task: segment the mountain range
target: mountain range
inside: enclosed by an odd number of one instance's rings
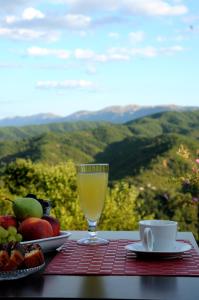
[[[79,111],[69,115],[65,116],[61,116],[50,113],[44,113],[28,116],[20,116],[0,119],[0,127],[15,126],[39,125],[44,124],[63,122],[67,122],[88,121],[100,122],[123,123],[134,120],[139,118],[158,113],[168,111],[191,111],[199,109],[199,107],[168,105],[147,106],[131,105],[125,106],[113,106],[107,107],[103,109],[95,111]]]

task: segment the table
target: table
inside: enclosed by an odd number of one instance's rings
[[[31,298],[82,299],[149,299],[170,300],[174,299],[185,300],[196,300],[199,296],[199,277],[147,276],[90,276],[42,275],[42,273],[38,273],[28,277],[13,281],[4,281],[0,282],[0,298],[3,297],[25,298],[27,299]],[[117,239],[129,239],[138,240],[139,238],[138,232],[128,231],[102,231],[98,234],[104,238]],[[182,239],[189,240],[199,253],[199,249],[195,240],[191,232],[179,232],[177,238],[178,239]],[[72,233],[70,239],[78,239],[86,235],[84,231],[71,231]],[[50,261],[56,253],[46,254],[46,262]]]

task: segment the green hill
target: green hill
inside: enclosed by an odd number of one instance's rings
[[[18,158],[23,158],[30,159],[34,162],[39,161],[54,164],[65,161],[72,158],[76,162],[86,162],[93,161],[96,154],[103,151],[108,144],[122,140],[127,137],[132,135],[131,131],[126,127],[128,126],[99,123],[84,124],[82,125],[76,123],[77,130],[73,129],[69,130],[68,126],[64,131],[64,124],[57,124],[45,127],[46,132],[40,133],[44,131],[44,127],[42,124],[40,132],[40,126],[37,127],[37,135],[34,130],[33,136],[26,138],[21,138],[22,136],[21,132],[24,132],[30,134],[32,126],[22,128],[19,134],[10,139],[9,130],[6,127],[7,140],[5,137],[0,143],[0,163],[8,163]],[[79,131],[79,126],[84,128]],[[13,135],[13,127],[10,131]]]
[[[168,179],[172,176],[181,176],[187,169],[186,163],[184,161],[178,154],[180,145],[182,145],[191,151],[192,155],[198,151],[198,141],[194,138],[176,134],[164,134],[153,138],[143,137],[142,138],[136,137],[127,138],[122,141],[110,144],[102,153],[96,155],[95,159],[99,162],[101,161],[110,163],[110,179],[115,180],[126,178],[133,182],[149,182],[160,186],[166,182],[168,186]]]
[[[159,113],[152,115],[149,117],[141,118],[137,120],[131,122],[125,123],[133,133],[139,136],[145,136],[152,137],[163,134],[172,133],[177,133],[185,135],[189,135],[189,132],[193,136],[195,132],[197,137],[199,137],[199,110],[191,112],[171,112]]]
[[[79,131],[95,131],[95,129],[98,133],[102,128],[104,128],[108,131],[118,131],[117,135],[120,134],[120,130],[124,132],[129,130],[126,126],[108,123],[106,122],[90,122],[83,121],[79,122],[71,122],[54,123],[43,125],[35,125],[20,127],[0,127],[0,141],[17,140],[27,139],[44,134],[51,133],[62,133],[71,132],[71,133]]]
[[[43,162],[51,164],[56,164],[71,159],[76,162],[108,162],[110,165],[110,178],[116,180],[133,176],[140,180],[144,175],[149,173],[149,177],[153,174],[152,178],[167,177],[180,170],[180,163],[173,163],[179,160],[177,153],[179,146],[183,144],[192,151],[193,155],[199,147],[199,111],[191,112],[170,112],[160,113],[130,122],[123,125],[107,123],[88,122],[68,123],[59,123],[36,126],[29,126],[17,128],[0,128],[0,165],[13,161],[17,158],[23,158],[30,159],[34,162]],[[163,164],[167,164],[167,169],[163,168]]]

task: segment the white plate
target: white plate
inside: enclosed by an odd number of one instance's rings
[[[126,249],[135,253],[138,255],[153,257],[170,258],[178,257],[180,255],[185,252],[190,250],[192,247],[190,244],[183,242],[176,241],[174,246],[172,250],[163,252],[164,251],[146,251],[144,247],[143,246],[142,242],[138,242],[125,246]]]
[[[65,231],[61,231],[59,236],[58,236],[47,238],[40,239],[27,241],[21,242],[22,246],[23,245],[27,244],[32,243],[30,244],[35,243],[40,245],[44,253],[45,252],[49,252],[57,250],[55,249],[57,248],[64,244],[65,242],[71,234],[70,232]]]
[[[42,264],[42,265],[32,268],[25,269],[21,269],[13,271],[0,271],[0,281],[7,280],[14,280],[22,278],[28,276],[41,270],[45,265],[45,263]]]

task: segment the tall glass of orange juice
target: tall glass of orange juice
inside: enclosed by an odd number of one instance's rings
[[[96,229],[97,224],[100,218],[103,208],[106,195],[108,180],[109,164],[80,164],[76,166],[77,172],[77,182],[79,197],[80,205],[88,223],[88,233],[89,233],[88,237],[82,239],[78,241],[79,244],[90,245],[107,244],[108,241],[97,236]]]

